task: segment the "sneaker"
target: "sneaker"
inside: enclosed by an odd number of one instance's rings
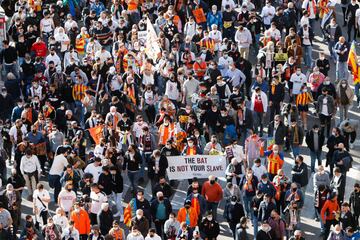
[[[352,143],[350,143],[350,149],[354,149],[354,144]]]
[[[317,222],[321,221],[319,219],[319,218],[316,217],[314,220]]]

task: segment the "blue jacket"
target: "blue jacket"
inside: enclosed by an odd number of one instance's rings
[[[218,29],[222,29],[222,16],[220,12],[218,12],[214,15],[211,11],[209,13],[208,11],[207,18],[207,25],[211,30],[211,25],[214,24],[218,26]]]
[[[21,114],[23,110],[23,107],[19,108],[21,107],[17,106],[13,108],[11,116],[11,121],[13,124],[16,120],[21,118]]]
[[[262,92],[263,91],[264,93],[268,93],[269,87],[268,83],[264,80],[261,84],[256,81],[254,82],[252,86],[252,90],[255,90],[256,87],[259,86]]]
[[[258,185],[258,190],[263,193],[266,194],[266,193],[271,195],[273,199],[274,195],[275,197],[276,190],[273,184],[269,181],[265,184],[261,181],[260,181]]]
[[[91,3],[90,10],[94,10],[96,12],[96,16],[99,16],[101,12],[105,10],[105,7],[103,3],[101,2],[100,1],[98,5],[94,3],[92,5]]]
[[[199,201],[200,207],[200,216],[204,216],[205,213],[207,208],[207,204],[205,198],[199,193],[197,197]],[[190,200],[191,201],[194,197],[194,193],[192,193],[187,196],[186,200]]]
[[[360,232],[358,232],[354,233],[351,237],[346,236],[346,240],[359,240],[360,238]]]
[[[340,62],[347,62],[348,58],[348,54],[349,54],[350,47],[349,43],[345,42],[344,44],[339,44],[341,43],[337,42],[334,47],[335,52],[337,56],[337,60]],[[341,51],[344,51],[345,49],[345,53],[344,54],[340,54]]]

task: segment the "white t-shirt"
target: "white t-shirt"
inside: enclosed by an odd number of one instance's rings
[[[68,35],[64,33],[59,33],[54,36],[55,40],[61,44],[61,52],[65,52],[67,50],[69,42],[70,41]],[[64,42],[68,42],[67,44]]]
[[[322,108],[321,114],[326,115],[324,116],[329,116],[328,105],[328,100],[326,97],[323,99]]]
[[[9,135],[14,138],[15,142],[17,141],[17,129],[15,125],[11,127],[9,131]],[[23,133],[23,137],[22,135],[23,139],[27,133],[27,130],[24,124],[23,126],[22,124],[21,131]]]
[[[107,196],[102,192],[95,193],[94,191],[91,191],[90,196],[91,201],[91,205],[90,212],[96,214],[99,212],[100,212],[102,203],[104,203],[108,202]]]
[[[93,164],[95,163],[92,163],[90,164],[85,168],[84,173],[90,173],[92,174],[94,183],[97,183],[98,181],[99,175],[100,175],[102,171],[102,167],[101,166],[97,166],[97,167]]]
[[[50,175],[57,175],[62,176],[60,175],[64,172],[64,168],[69,164],[66,158],[63,154],[56,155],[53,161],[52,165],[49,172]]]
[[[133,132],[135,133],[135,137],[138,138],[142,135],[143,131],[142,132],[142,128],[146,126],[147,128],[148,126],[148,124],[147,123],[143,121],[141,125],[140,124],[139,122],[135,122],[133,125]]]
[[[54,224],[58,225],[62,228],[60,229],[64,229],[68,227],[68,218],[65,216],[58,215],[54,215],[53,218]]]
[[[300,93],[301,88],[306,82],[306,74],[305,76],[302,72],[299,76],[295,73],[294,72],[291,76],[290,81],[293,83],[292,94],[294,94],[296,95]]]
[[[60,207],[62,207],[63,208],[65,212],[70,212],[71,208],[73,205],[76,199],[76,195],[74,191],[70,191],[70,192],[66,190],[62,190],[59,194],[58,199],[59,197]]]
[[[275,14],[275,8],[272,6],[264,6],[261,12],[261,16],[263,17],[263,22],[265,25],[269,25],[271,24],[271,20],[272,20]]]
[[[169,80],[168,82],[167,80],[166,86],[165,95],[167,95],[169,99],[173,100],[177,100],[179,97],[180,91],[179,93],[178,84],[177,82],[173,82]]]
[[[36,189],[33,194],[33,200],[35,201],[35,205],[39,210],[39,212],[43,209],[45,204],[46,208],[47,211],[48,209],[48,203],[43,200],[45,198],[50,198],[50,196],[49,192],[45,189],[44,189],[40,191],[37,189]],[[42,204],[38,198],[39,197],[41,199],[44,204]]]

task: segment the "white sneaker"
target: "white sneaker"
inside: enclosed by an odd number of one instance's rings
[[[354,144],[352,143],[350,143],[350,149],[353,149],[354,148]]]

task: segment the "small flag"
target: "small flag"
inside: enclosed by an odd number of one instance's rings
[[[348,65],[350,68],[351,72],[353,75],[357,75],[357,69],[358,71],[357,62],[356,45],[354,40],[351,45],[351,47],[349,52],[348,61]]]
[[[145,52],[149,58],[150,58],[154,61],[156,61],[161,55],[161,51],[160,46],[158,42],[158,38],[154,28],[149,18],[147,18],[147,30],[146,45]]]
[[[88,130],[90,134],[90,135],[96,144],[96,145],[100,144],[100,139],[102,138],[103,132],[103,125],[98,125],[98,126],[88,129]]]

